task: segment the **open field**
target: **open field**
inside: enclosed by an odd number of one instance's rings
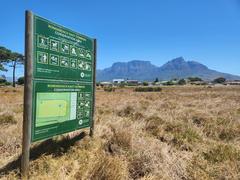
[[[68,140],[62,137],[55,138],[42,143],[38,143],[33,147],[30,168],[30,179],[109,179],[113,180],[128,179],[224,179],[240,179],[240,87],[216,87],[210,88],[198,86],[200,87],[164,87],[162,92],[134,92],[130,89],[119,89],[114,92],[97,91],[96,96],[96,114],[95,135],[92,140],[87,134],[88,130],[79,137]],[[0,124],[1,128],[0,135],[0,179],[19,179],[19,156],[21,152],[22,120],[23,101],[22,88],[0,88]]]

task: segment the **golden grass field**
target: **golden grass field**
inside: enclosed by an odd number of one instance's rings
[[[34,144],[32,150],[30,168],[30,179],[99,179],[103,180],[144,179],[240,179],[240,87],[215,87],[211,88],[198,86],[185,86],[181,87],[163,87],[162,92],[135,92],[131,89],[119,89],[114,92],[97,91],[96,96],[95,133],[93,138],[88,137],[88,129],[77,138],[57,137],[52,140]],[[21,153],[22,119],[23,103],[23,88],[19,87],[15,89],[3,87],[0,90],[0,179],[19,179],[19,157]]]

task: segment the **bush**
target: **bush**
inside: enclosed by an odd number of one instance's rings
[[[149,83],[145,81],[143,82],[143,86],[148,86]]]
[[[109,92],[115,92],[115,88],[113,87],[104,87],[104,91]]]
[[[160,87],[137,87],[133,90],[136,92],[159,92],[163,89]]]
[[[10,82],[5,82],[6,87],[7,86],[12,85],[12,83]]]
[[[220,77],[215,79],[214,78],[213,82],[216,83],[222,84],[223,83],[227,80],[226,79],[222,77]]]
[[[178,85],[185,85],[186,83],[185,79],[181,79],[178,81]]]
[[[198,77],[190,77],[187,79],[191,82],[202,81],[202,79]]]
[[[164,85],[168,85],[166,86],[174,85],[174,82],[172,81],[168,81],[164,83],[162,84]]]
[[[17,81],[18,86],[19,85],[23,85],[24,83],[24,77],[19,77]]]
[[[120,88],[124,88],[125,87],[125,83],[120,83],[119,86]]]
[[[7,81],[5,78],[0,77],[0,84],[5,84]]]
[[[11,82],[9,82],[4,78],[0,77],[0,85],[4,85],[2,86],[6,85],[5,86],[11,85]]]

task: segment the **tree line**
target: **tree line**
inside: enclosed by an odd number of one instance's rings
[[[11,67],[13,68],[12,81],[12,86],[15,87],[16,85],[16,77],[15,72],[16,74],[16,68],[17,64],[23,64],[24,62],[24,57],[21,53],[10,51],[12,50],[5,48],[7,47],[0,46],[0,72],[2,71],[6,71],[8,70],[4,68],[3,63],[11,63]]]

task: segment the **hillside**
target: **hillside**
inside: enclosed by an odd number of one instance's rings
[[[161,80],[168,80],[176,78],[181,79],[179,78],[184,78],[196,76],[201,78],[205,80],[212,80],[219,77],[223,77],[229,80],[239,80],[240,76],[231,75],[231,74],[224,73],[209,69],[208,67],[198,62],[194,61],[186,61],[181,57],[169,61],[160,67],[152,65],[150,61],[144,61],[136,60],[128,62],[120,62],[114,63],[111,67],[101,70],[97,70],[97,81],[110,81],[115,78],[134,79],[142,81],[144,80],[153,81],[156,77]]]
[[[152,77],[157,75],[158,71],[158,67],[153,65],[152,65],[150,61],[146,61],[134,60],[126,63],[122,62],[117,62],[113,64],[110,68],[107,68],[101,71],[102,70],[98,70],[97,73],[97,80],[101,80],[99,81],[106,80],[111,80],[115,78],[134,79],[152,79]]]

